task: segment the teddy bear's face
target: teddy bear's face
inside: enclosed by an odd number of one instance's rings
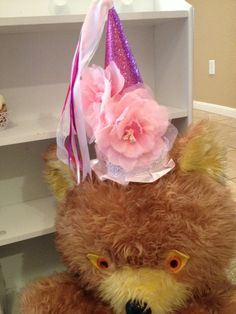
[[[71,191],[68,195],[65,203],[59,212],[57,224],[57,243],[67,265],[71,272],[80,274],[79,279],[85,288],[94,290],[102,299],[111,305],[115,314],[132,313],[145,313],[162,314],[169,313],[182,306],[188,297],[196,291],[200,292],[217,282],[224,274],[224,270],[232,254],[235,238],[235,216],[232,203],[227,190],[221,185],[204,174],[184,174],[179,170],[175,170],[155,183],[146,185],[134,184],[125,187],[111,182],[85,182]]]
[[[178,140],[170,155],[177,165],[172,171],[152,184],[131,184],[124,186],[109,181],[103,182],[96,179],[90,179],[77,186],[69,169],[55,158],[55,150],[49,151],[46,157],[46,176],[49,183],[61,204],[57,219],[57,245],[70,272],[78,275],[80,285],[108,303],[116,314],[130,314],[134,313],[159,314],[173,313],[184,305],[192,295],[200,296],[226,278],[224,272],[233,256],[236,240],[235,206],[226,187],[222,183],[223,163],[224,159],[215,136],[215,132],[210,132],[204,123],[189,129],[186,135]]]

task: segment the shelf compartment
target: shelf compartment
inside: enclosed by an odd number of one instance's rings
[[[0,146],[3,146],[28,142],[48,139],[55,138],[56,134],[57,126],[59,121],[59,117],[50,116],[50,118],[42,120],[34,118],[34,119],[14,121],[10,121],[9,125],[6,129],[1,131],[0,142]],[[187,110],[185,109],[177,108],[173,107],[169,107],[171,120],[172,119],[187,117]]]
[[[56,207],[55,202],[52,197],[48,197],[16,204],[3,207],[0,208],[0,246],[1,246],[28,239],[44,235],[51,233],[55,231],[54,222],[55,224],[55,215]]]

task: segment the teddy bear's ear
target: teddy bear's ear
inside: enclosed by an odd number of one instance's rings
[[[217,181],[223,184],[224,180],[224,171],[226,160],[226,152],[222,144],[222,140],[217,129],[207,121],[202,121],[196,125],[189,128],[184,136],[179,138],[176,143],[172,151],[172,158],[176,161],[180,168],[184,172],[189,172],[193,171],[204,172]]]
[[[45,166],[44,172],[44,176],[50,188],[57,199],[60,202],[64,200],[68,191],[72,189],[76,184],[75,176],[74,175],[67,165],[66,165],[57,158],[56,151],[56,145],[50,145],[47,151],[44,156]]]

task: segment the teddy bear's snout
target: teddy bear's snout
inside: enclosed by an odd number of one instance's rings
[[[126,305],[126,314],[151,314],[152,312],[150,308],[148,307],[146,303],[145,302],[142,306],[138,301],[134,300],[136,301],[128,301]]]

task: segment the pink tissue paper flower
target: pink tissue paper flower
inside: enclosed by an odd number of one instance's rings
[[[124,78],[120,72],[115,62],[111,62],[105,70],[101,67],[94,65],[90,67],[85,68],[82,74],[81,87],[81,98],[83,106],[83,112],[85,119],[87,136],[91,139],[92,138],[97,127],[99,122],[100,113],[106,105],[110,100],[110,98],[116,95],[121,92],[124,86]]]
[[[114,98],[107,104],[103,113],[101,114],[99,123],[95,131],[96,147],[98,156],[113,164],[121,167],[126,171],[130,171],[149,166],[153,162],[169,151],[169,146],[163,137],[166,132],[169,125],[168,116],[168,112],[166,108],[159,105],[152,97],[147,89],[143,87],[136,87],[136,89],[127,91],[122,95]]]

